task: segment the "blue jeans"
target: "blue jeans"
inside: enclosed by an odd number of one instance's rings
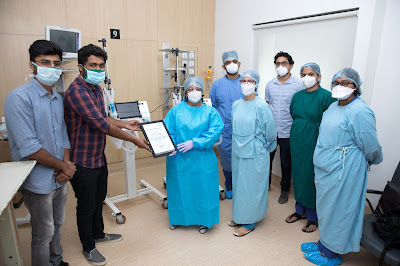
[[[39,194],[23,189],[22,192],[25,204],[30,213],[31,217],[30,221],[32,229],[31,256],[32,266],[55,265],[59,265],[63,258],[62,255],[63,250],[61,246],[61,240],[62,224],[64,223],[65,215],[65,210],[67,194],[67,185],[65,185],[48,194]]]

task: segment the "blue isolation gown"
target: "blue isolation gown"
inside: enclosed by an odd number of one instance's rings
[[[325,247],[338,254],[345,254],[351,252],[358,252],[360,248],[367,184],[367,177],[369,164],[379,164],[383,159],[382,151],[377,137],[375,117],[374,113],[362,99],[358,98],[345,106],[339,106],[337,102],[333,103],[324,114],[321,122],[319,135],[313,158],[315,169],[316,205],[319,221],[319,228],[320,240]]]
[[[224,123],[224,127],[222,133],[222,143],[218,147],[219,152],[220,156],[220,160],[221,166],[225,171],[232,172],[231,163],[232,136],[231,113],[233,103],[237,100],[244,97],[244,96],[241,90],[240,79],[241,81],[242,75],[235,79],[230,79],[225,76],[213,82],[210,92],[210,96],[212,103],[213,107],[217,109]]]
[[[212,147],[219,139],[223,127],[223,123],[221,118],[217,111],[212,107],[205,104],[199,107],[191,107],[185,100],[169,111],[164,121],[175,144],[182,143],[192,139],[194,148],[185,153],[179,152],[174,156],[167,156],[166,167],[166,172],[168,207],[169,221],[171,225],[202,225],[209,228],[215,224],[219,224],[219,184],[218,161]]]
[[[275,124],[270,106],[262,98],[257,97],[250,101],[239,100],[234,103],[232,109],[232,124],[233,128],[232,147],[232,163],[233,185],[233,213],[232,217],[234,222],[240,224],[252,224],[258,222],[266,215],[268,207],[268,199],[270,152],[276,149],[276,131]]]

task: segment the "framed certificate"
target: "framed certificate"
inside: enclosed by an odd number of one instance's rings
[[[151,122],[141,123],[140,126],[144,135],[146,139],[149,143],[149,146],[152,151],[153,157],[155,158],[167,155],[177,150],[177,149],[163,121],[159,120],[160,121],[155,121]]]

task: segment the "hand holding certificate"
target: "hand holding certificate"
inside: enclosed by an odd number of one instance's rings
[[[160,120],[158,121],[149,122],[145,123],[141,123],[140,126],[145,137],[148,142],[154,158],[155,158],[167,155],[177,150],[175,144],[174,144],[170,135],[163,121]]]

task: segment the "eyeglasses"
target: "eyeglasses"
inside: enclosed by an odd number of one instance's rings
[[[287,62],[275,62],[275,64],[277,67],[282,66],[286,66],[290,64]]]
[[[189,93],[189,92],[193,92],[194,90],[202,92],[201,91],[203,90],[200,88],[195,87],[197,88],[193,88],[189,87],[189,89],[188,87],[186,91]]]
[[[240,80],[240,83],[243,84],[251,85],[257,83],[255,81],[251,80]]]
[[[98,64],[96,63],[89,63],[88,66],[93,69],[99,67],[101,69],[105,69],[105,65],[106,67],[105,63]]]
[[[342,86],[347,87],[351,84],[354,84],[355,86],[355,83],[347,80],[344,80],[340,82],[336,81],[332,82],[332,85],[335,86],[341,85]]]
[[[61,68],[62,62],[60,61],[52,61],[45,59],[41,59],[43,60],[35,61],[33,62],[40,62],[41,65],[47,67],[51,67],[52,63],[55,68]]]

